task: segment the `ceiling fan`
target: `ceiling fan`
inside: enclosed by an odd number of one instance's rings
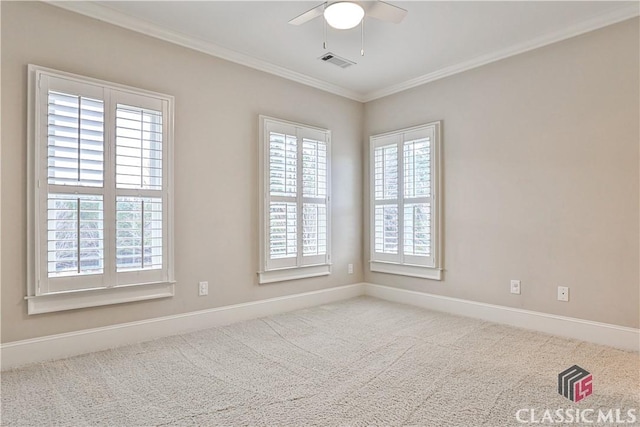
[[[374,1],[339,1],[327,1],[313,8],[290,20],[289,24],[298,26],[324,15],[324,22],[323,29],[324,35],[323,48],[327,49],[327,43],[326,24],[340,30],[353,28],[361,23],[361,56],[364,56],[364,19],[365,15],[385,22],[400,23],[407,14],[407,10],[390,4],[380,0]]]
[[[365,16],[388,22],[397,23],[401,22],[408,12],[405,9],[395,6],[380,0],[376,1],[327,1],[313,8],[290,20],[288,24],[297,25],[301,25],[318,17],[323,15],[327,23],[334,28],[339,29],[350,29],[360,24]]]

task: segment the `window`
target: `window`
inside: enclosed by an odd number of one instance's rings
[[[30,142],[29,147],[30,169],[30,256],[28,304],[30,314],[170,296],[174,293],[172,258],[171,152],[173,97],[139,90],[30,65]]]
[[[261,116],[260,121],[260,187],[261,191],[260,236],[260,260],[259,283],[265,283],[331,274],[330,273],[330,131]]]
[[[371,271],[441,280],[440,175],[440,121],[425,125],[371,137],[370,226],[371,257],[370,264]]]

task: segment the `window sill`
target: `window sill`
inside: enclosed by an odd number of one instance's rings
[[[161,298],[171,297],[175,295],[175,282],[158,282],[152,283],[108,288],[74,291],[55,293],[44,295],[26,297],[28,304],[28,313],[29,315],[107,305]]]
[[[400,275],[435,280],[442,280],[442,269],[415,265],[401,264],[388,262],[370,261],[370,271],[375,272]]]
[[[264,284],[284,281],[301,279],[321,276],[330,275],[331,271],[331,264],[321,264],[323,265],[318,265],[298,267],[278,269],[258,273],[259,284]]]

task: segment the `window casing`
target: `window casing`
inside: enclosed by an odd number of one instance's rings
[[[440,121],[420,126],[374,136],[370,138],[370,271],[440,280],[442,271],[441,240],[441,220],[440,185],[441,162]]]
[[[171,194],[172,164],[173,97],[30,65],[29,70],[29,155],[30,201],[28,313],[32,314],[169,296],[174,295],[172,204]]]
[[[260,284],[330,274],[331,220],[330,195],[330,131],[267,117],[260,115],[260,174],[260,268],[258,274]]]

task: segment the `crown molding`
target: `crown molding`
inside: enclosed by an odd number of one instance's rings
[[[60,1],[42,0],[46,3],[73,12],[156,38],[191,49],[232,62],[271,74],[359,102],[363,102],[363,94],[322,80],[311,77],[245,54],[178,32],[166,29],[159,25],[129,15],[91,1]]]
[[[626,20],[636,17],[640,14],[640,4],[635,2],[633,4],[602,14],[598,15],[574,25],[553,33],[548,34],[499,50],[464,61],[409,80],[374,91],[365,94],[363,102],[367,102],[400,92],[437,80],[513,56],[558,42]]]
[[[115,10],[92,1],[59,1],[43,0],[49,4],[121,27],[242,65],[353,100],[364,103],[394,94],[516,55],[602,28],[640,15],[640,3],[632,2],[627,6],[598,15],[574,25],[553,33],[544,35],[534,39],[448,66],[409,80],[367,93],[362,93],[333,84],[220,46],[206,41],[164,28],[160,26]]]

